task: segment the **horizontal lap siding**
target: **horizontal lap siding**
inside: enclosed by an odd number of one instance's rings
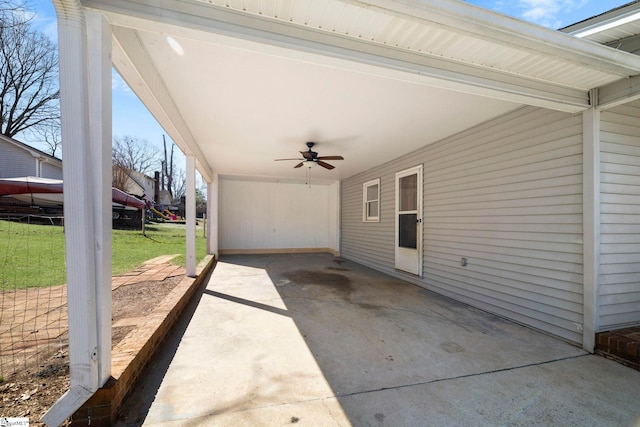
[[[345,257],[387,273],[394,273],[394,245],[395,234],[394,223],[395,171],[390,164],[360,175],[360,178],[343,181],[342,186],[341,241],[341,254]],[[383,177],[380,183],[380,205],[379,222],[363,222],[363,184],[370,180]]]
[[[640,324],[640,124],[637,119],[640,115],[640,103],[636,102],[629,105],[617,107],[607,112],[602,112],[601,135],[601,239],[599,289],[599,331]]]
[[[63,179],[62,172],[62,168],[48,163],[44,163],[43,165],[42,163],[42,177],[46,178],[55,179]]]
[[[227,179],[222,178],[219,183],[219,220],[220,240],[219,245],[221,250],[313,249],[331,248],[335,242],[331,236],[335,231],[336,212],[330,211],[329,207],[335,205],[331,200],[336,198],[329,185],[314,185],[310,187],[302,184],[260,181]]]
[[[27,151],[9,143],[4,142],[0,142],[0,178],[8,178],[30,176],[36,176],[36,159]]]
[[[342,253],[346,257],[419,284],[429,289],[575,342],[581,342],[582,300],[582,117],[530,108],[523,108],[494,121],[481,125],[343,182]],[[395,173],[418,164],[424,164],[424,217],[423,278],[417,278],[394,270],[394,233]],[[381,222],[377,223],[362,223],[362,182],[381,177]],[[468,259],[467,267],[460,266],[462,256]]]

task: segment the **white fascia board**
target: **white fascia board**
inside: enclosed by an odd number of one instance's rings
[[[157,32],[167,31],[171,25],[182,35],[197,37],[196,32],[220,35],[229,39],[243,40],[259,46],[261,52],[276,47],[280,54],[293,58],[416,83],[523,104],[572,113],[576,113],[589,108],[588,93],[584,91],[473,65],[399,49],[333,33],[263,18],[209,5],[189,3],[180,8],[174,5],[169,11],[132,1],[126,2],[114,0],[107,5],[97,1],[87,1],[92,6],[99,6],[109,10],[118,9],[118,13],[105,12],[113,25]],[[130,7],[136,6],[134,10],[121,10],[122,3]],[[120,72],[120,66],[116,61],[116,53],[114,48],[114,64]],[[147,55],[142,45],[135,49]],[[132,61],[139,63],[139,58],[129,55]],[[156,79],[160,76],[144,76]],[[169,9],[169,4],[160,1]],[[131,86],[138,93],[139,88]]]
[[[159,123],[176,143],[185,155],[193,155],[197,158],[198,170],[206,180],[211,180],[212,172],[166,87],[160,75],[148,55],[135,30],[113,26],[113,65],[122,77],[136,94]]]
[[[459,1],[445,0],[414,2],[409,0],[352,0],[347,2],[371,10],[379,10],[381,14],[398,16],[414,22],[436,24],[460,33],[529,51],[548,55],[603,72],[610,73],[623,77],[640,74],[640,57],[566,34],[500,14]],[[237,19],[224,15],[224,11],[231,13],[236,11],[189,0],[157,0],[151,4],[146,0],[84,0],[83,4],[103,10],[156,21],[216,31],[223,28],[213,23],[218,21],[276,33],[295,36],[288,31],[298,25],[243,13],[235,13],[243,16]],[[312,33],[313,28],[303,27]]]
[[[640,19],[640,11],[636,11],[635,13],[627,16],[620,19],[610,21],[594,27],[575,33],[574,36],[578,38],[583,38],[603,32],[612,29],[619,27],[626,24],[634,22]]]
[[[587,37],[640,19],[640,3],[633,3],[580,22],[564,28],[561,31],[579,38]]]
[[[435,0],[418,2],[407,0],[354,0],[353,4],[361,4],[365,7],[375,7],[395,15],[402,14],[408,18],[415,17],[447,27],[469,35],[530,51],[541,53],[621,76],[628,76],[640,73],[640,57],[595,43],[580,39],[574,36],[504,15],[460,1]]]

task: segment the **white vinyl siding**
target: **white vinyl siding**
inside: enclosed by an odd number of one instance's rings
[[[629,105],[616,107],[610,111],[601,113],[601,239],[599,287],[599,331],[640,324],[640,121],[640,102],[635,102]]]
[[[577,343],[582,342],[582,117],[535,108],[522,108],[346,180],[342,183],[342,256],[418,284],[426,288]],[[394,177],[397,172],[420,164],[424,164],[423,191],[423,274],[420,279],[394,270]],[[381,221],[376,224],[363,224],[361,220],[361,184],[375,177],[381,177]],[[462,257],[467,258],[468,266],[461,266]]]
[[[43,178],[58,179],[63,179],[62,168],[56,165],[44,162],[41,166],[41,175]]]
[[[0,178],[9,178],[29,176],[37,176],[37,159],[29,152],[13,144],[0,141]]]
[[[302,183],[279,182],[275,180],[243,178],[219,179],[219,245],[221,251],[264,250],[326,249],[337,250],[338,198],[338,183],[326,185],[306,185]]]
[[[32,150],[20,143],[0,135],[0,178],[10,178],[32,176],[36,176],[54,179],[62,179],[62,162],[58,159],[39,152],[35,149]]]

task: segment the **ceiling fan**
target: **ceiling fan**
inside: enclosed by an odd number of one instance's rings
[[[303,166],[312,167],[317,164],[325,168],[330,170],[336,168],[330,164],[325,162],[324,160],[344,160],[343,156],[318,156],[318,152],[312,151],[312,147],[316,144],[313,142],[307,142],[308,151],[300,151],[303,157],[304,158],[299,158],[277,159],[275,161],[297,160],[302,161],[293,167],[295,168],[299,168]]]

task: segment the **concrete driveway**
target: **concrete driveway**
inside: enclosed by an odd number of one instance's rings
[[[640,426],[640,372],[591,354],[569,344],[342,259],[323,254],[230,256],[222,257],[191,313],[173,333],[144,376],[143,382],[124,406],[121,425],[182,426],[280,426],[287,425],[324,426],[475,426],[479,425]]]

